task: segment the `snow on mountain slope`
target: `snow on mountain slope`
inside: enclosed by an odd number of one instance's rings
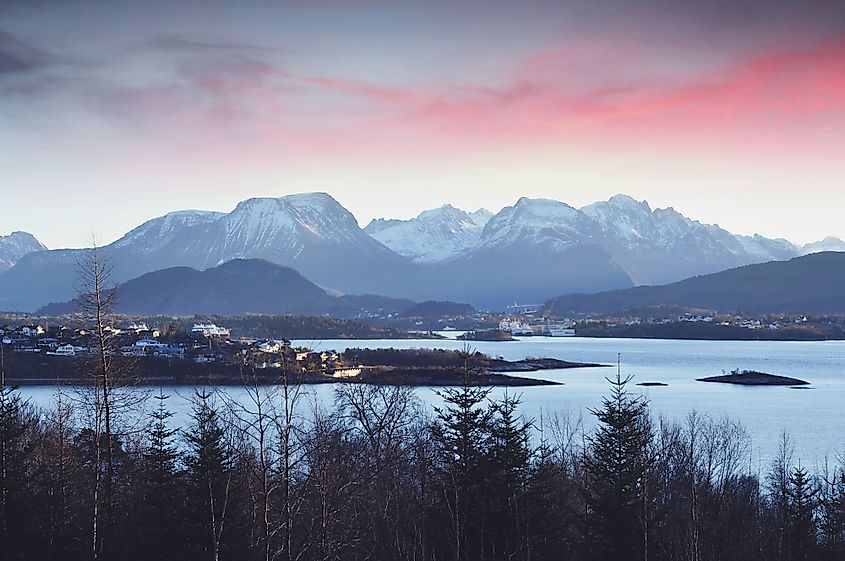
[[[307,278],[325,289],[346,293],[398,296],[410,289],[409,283],[416,278],[411,261],[389,249],[362,230],[354,216],[334,199],[326,193],[308,193],[275,198],[254,198],[242,202],[230,213],[215,221],[187,229],[162,248],[156,268],[187,266],[202,270],[236,259],[261,259],[294,268]]]
[[[616,195],[609,200],[591,204],[581,209],[586,215],[595,220],[610,242],[634,250],[642,249],[663,250],[670,250],[679,245],[689,242],[691,238],[703,244],[722,247],[733,253],[741,252],[742,248],[733,235],[717,226],[707,225],[689,219],[672,208],[652,210],[646,201],[637,201],[626,195]]]
[[[544,301],[544,294],[554,293],[589,292],[631,287],[633,283],[630,276],[600,244],[600,232],[591,219],[573,207],[554,200],[521,198],[512,206],[505,208],[487,222],[478,245],[470,249],[460,258],[443,263],[437,277],[445,280],[443,290],[450,290],[449,299],[470,302],[481,306],[498,307],[511,302],[533,303]]]
[[[688,218],[672,208],[652,210],[646,201],[637,201],[626,195],[616,195],[606,202],[598,202],[581,209],[599,223],[607,235],[617,243],[622,242],[630,249],[648,249],[654,251],[695,250],[698,258],[706,261],[736,260],[742,264],[791,259],[797,256],[797,247],[785,239],[770,239],[759,235],[749,236],[735,235],[717,225],[704,224]]]
[[[40,251],[45,251],[47,248],[42,244],[31,234],[24,232],[16,231],[7,236],[0,236],[0,272],[6,271],[15,265],[18,260],[28,254]]]
[[[646,201],[637,201],[626,195],[617,195],[608,200],[589,205],[580,209],[596,222],[604,234],[603,246],[623,264],[638,284],[662,284],[697,275],[716,272],[738,266],[774,260],[788,259],[796,256],[796,248],[784,240],[771,240],[758,235],[751,237],[735,235],[716,225],[704,224],[688,218],[672,208],[652,210]]]
[[[756,234],[753,236],[736,236],[746,252],[760,262],[789,260],[799,255],[799,248],[794,244],[782,238],[776,239],[772,239]]]
[[[447,204],[439,208],[422,212],[416,218],[409,220],[374,220],[364,229],[368,234],[397,253],[409,258],[418,263],[434,263],[446,261],[462,254],[479,243],[484,226],[493,214],[483,208],[473,213],[468,213]]]
[[[480,227],[483,228],[486,224],[495,214],[485,208],[481,208],[476,211],[468,214],[474,223]]]
[[[292,262],[310,257],[304,253],[307,249],[326,248],[355,248],[359,250],[381,252],[387,250],[360,229],[354,216],[326,193],[312,193],[275,198],[253,198],[242,202],[230,213],[217,220],[189,230],[168,245],[176,260],[201,269],[216,266],[232,259],[263,258],[279,263]]]
[[[829,236],[822,240],[804,245],[800,250],[801,255],[806,255],[814,253],[834,251],[832,252],[845,252],[845,241],[835,237]]]
[[[599,233],[594,222],[581,212],[565,203],[548,199],[531,199],[523,197],[513,206],[505,208],[487,222],[482,235],[479,249],[488,249],[495,246],[511,246],[521,244],[544,246],[547,250],[561,250],[583,243],[596,243]]]
[[[482,216],[486,224],[480,234],[467,226],[467,214],[448,206],[424,213],[414,220],[376,220],[366,227],[367,232],[395,251],[421,264],[434,265],[462,258],[476,261],[486,254],[486,259],[497,260],[507,253],[504,248],[517,247],[526,252],[542,251],[560,255],[573,249],[589,247],[610,255],[616,265],[622,268],[636,284],[661,284],[744,265],[769,261],[790,259],[798,255],[798,248],[786,240],[774,240],[759,236],[737,236],[718,226],[692,220],[672,208],[652,209],[646,201],[638,201],[627,195],[617,195],[606,201],[602,201],[577,209],[555,200],[521,198],[514,206],[505,208],[493,217]]]
[[[112,244],[113,248],[124,248],[140,252],[151,252],[170,242],[176,235],[186,228],[209,223],[219,219],[225,214],[220,212],[191,210],[173,212],[150,220],[137,227]]]

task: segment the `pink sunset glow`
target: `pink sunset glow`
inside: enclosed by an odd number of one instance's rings
[[[64,8],[78,11],[78,28],[35,26],[27,6],[9,6],[0,42],[2,185],[22,192],[0,211],[5,229],[34,229],[50,246],[72,238],[79,245],[91,231],[65,215],[82,213],[91,222],[84,198],[100,197],[115,210],[97,224],[98,234],[109,242],[140,221],[177,208],[228,210],[242,198],[315,190],[330,191],[364,223],[375,216],[408,217],[446,202],[473,209],[484,205],[494,211],[524,195],[554,198],[578,206],[624,191],[655,206],[675,206],[703,222],[715,222],[741,233],[761,233],[806,242],[828,234],[845,235],[837,218],[845,212],[845,172],[837,160],[845,145],[845,38],[835,24],[845,18],[833,3],[821,2],[815,11],[802,12],[787,1],[777,9],[761,4],[747,22],[729,9],[703,13],[697,4],[670,13],[656,6],[640,13],[627,12],[622,5],[595,10],[587,4],[498,7],[481,17],[471,9],[361,2],[351,7],[331,2],[311,11],[295,4],[277,9],[247,3],[240,9],[210,3],[183,26],[165,3],[151,10],[157,15],[138,28],[119,4],[94,15],[85,3]],[[70,191],[86,196],[55,209],[38,208],[27,193],[41,193],[53,200]],[[91,28],[109,23],[96,49],[81,39]],[[136,205],[122,205],[116,187],[144,194]],[[796,217],[794,193],[801,192],[806,210]],[[379,43],[366,31],[389,35]]]

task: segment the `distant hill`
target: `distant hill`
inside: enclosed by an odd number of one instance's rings
[[[338,317],[357,317],[365,309],[379,310],[385,308],[397,311],[414,304],[410,301],[370,296],[352,296],[334,297],[293,269],[258,259],[237,259],[204,271],[183,267],[170,268],[143,275],[120,286],[116,311],[136,315],[205,315],[238,316],[250,314],[263,314],[330,315]],[[75,308],[73,301],[59,304],[51,304],[38,311],[46,315],[55,315],[72,312]]]
[[[475,314],[476,310],[471,305],[448,301],[426,301],[409,307],[400,314],[404,317],[415,317],[432,318],[464,316]]]
[[[662,307],[762,314],[788,312],[820,314],[845,314],[845,253],[827,252],[808,255],[783,262],[779,261],[741,267],[714,274],[696,277],[663,286],[646,286],[593,294],[578,294],[562,296],[548,301],[545,307],[546,313],[554,317],[588,314],[606,315],[629,310],[641,310]]]
[[[385,315],[390,314],[398,314],[416,304],[413,300],[387,297],[375,295],[343,295],[336,299],[337,310],[332,314],[336,317],[353,318],[363,317],[373,313],[377,313]]]

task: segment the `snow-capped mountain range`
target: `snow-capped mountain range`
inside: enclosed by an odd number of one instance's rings
[[[787,259],[815,251],[845,250],[845,243],[833,237],[801,248],[785,240],[735,235],[715,225],[700,224],[671,209],[652,209],[647,203],[622,195],[578,209],[555,200],[522,198],[494,215],[483,209],[469,213],[448,205],[424,212],[412,220],[374,220],[363,230],[353,215],[327,193],[312,193],[273,198],[255,198],[242,201],[232,212],[180,211],[150,220],[101,250],[114,265],[115,281],[122,282],[168,267],[187,266],[204,270],[234,259],[259,258],[294,268],[320,286],[335,293],[376,294],[395,297],[462,300],[481,307],[500,308],[511,302],[540,303],[551,296],[574,292],[593,292],[644,284],[661,284],[748,264]],[[0,269],[5,262],[10,269],[0,275],[0,309],[30,311],[51,302],[68,301],[73,295],[79,257],[89,250],[47,250],[32,238],[25,245],[23,233],[0,239]],[[10,237],[20,249],[6,258],[3,248]]]
[[[7,236],[0,236],[0,273],[13,267],[20,258],[31,253],[41,251],[48,249],[42,244],[31,234],[24,232],[16,231]]]
[[[486,224],[494,215],[484,208],[469,214],[448,204],[439,208],[422,212],[415,218],[410,220],[382,219],[373,220],[364,230],[374,238],[391,249],[417,263],[436,263],[458,257],[480,243],[482,233]]]
[[[513,207],[507,207],[494,216],[483,209],[477,212],[481,219],[473,220],[471,215],[449,205],[422,213],[415,219],[405,221],[376,219],[364,230],[395,251],[420,263],[441,263],[499,247],[509,246],[526,247],[544,245],[552,253],[576,246],[593,244],[609,252],[631,277],[635,284],[662,284],[701,274],[705,274],[747,264],[790,259],[797,256],[824,251],[845,251],[845,242],[833,237],[801,247],[783,239],[735,235],[715,225],[703,224],[686,217],[672,208],[652,209],[648,203],[621,194],[579,209],[554,200],[521,198]]]
[[[845,252],[845,241],[835,237],[829,236],[822,240],[817,242],[807,244],[800,248],[800,254],[805,255],[823,252]]]

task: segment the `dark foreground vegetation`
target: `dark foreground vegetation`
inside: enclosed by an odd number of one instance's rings
[[[360,385],[339,385],[334,404],[309,405],[297,386],[245,387],[246,398],[231,400],[223,393],[195,393],[191,421],[179,431],[171,425],[166,396],[149,399],[150,417],[138,423],[139,391],[113,387],[105,401],[100,386],[58,396],[52,409],[38,411],[7,386],[0,389],[0,555],[4,559],[369,560],[837,560],[845,558],[845,482],[841,466],[815,475],[793,463],[787,440],[767,475],[748,472],[749,441],[741,425],[692,414],[680,425],[650,419],[647,404],[626,391],[626,379],[613,381],[609,397],[595,410],[599,428],[585,436],[579,421],[566,417],[546,419],[542,427],[520,417],[518,397],[490,403],[487,390],[469,385],[441,391],[445,403],[428,418],[409,388]]]

